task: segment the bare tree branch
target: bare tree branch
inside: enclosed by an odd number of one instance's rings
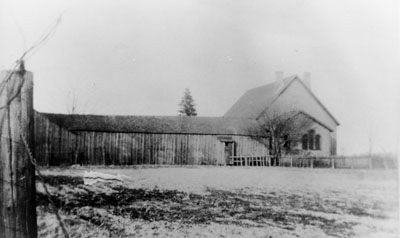
[[[282,155],[282,153],[295,153],[296,149],[295,148],[298,142],[300,142],[302,137],[311,126],[312,120],[305,114],[299,111],[291,111],[284,113],[275,112],[267,113],[258,119],[258,122],[255,126],[248,128],[248,132],[255,139],[269,148],[271,157],[276,163]]]

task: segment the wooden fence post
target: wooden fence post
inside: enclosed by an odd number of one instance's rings
[[[33,237],[37,237],[36,209],[35,170],[25,146],[25,142],[29,145],[31,150],[34,150],[34,121],[33,98],[33,76],[32,72],[24,71],[2,71],[0,74],[0,238]]]
[[[335,157],[331,156],[331,168],[335,169],[333,168],[335,168],[334,162],[334,158]]]

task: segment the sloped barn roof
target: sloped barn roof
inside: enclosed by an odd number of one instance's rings
[[[254,126],[257,122],[253,120],[241,118],[203,117],[173,116],[115,116],[93,115],[76,115],[60,114],[40,113],[40,115],[44,116],[51,122],[71,131],[91,131],[114,132],[130,132],[153,133],[171,133],[194,134],[232,135],[248,135],[249,131],[249,127]]]

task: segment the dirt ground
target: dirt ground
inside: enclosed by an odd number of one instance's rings
[[[396,170],[347,170],[253,167],[205,167],[113,168],[85,168],[80,167],[64,169],[42,169],[44,177],[52,195],[52,199],[65,221],[70,237],[268,237],[398,237],[399,214],[398,209],[398,175]],[[37,182],[37,204],[39,233],[40,237],[62,237],[60,226],[50,206],[41,184]],[[106,184],[85,185],[82,177],[85,171],[89,170],[122,176],[125,181]]]

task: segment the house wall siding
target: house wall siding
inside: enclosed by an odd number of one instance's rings
[[[322,126],[316,123],[313,123],[310,127],[309,129],[315,131],[315,135],[319,135],[321,136],[320,141],[320,150],[314,150],[316,149],[311,150],[307,150],[303,151],[303,153],[307,153],[311,156],[315,156],[319,157],[323,156],[327,156],[331,155],[331,142],[332,144],[331,137],[331,133],[329,130]],[[302,147],[301,142],[298,146],[299,150]]]
[[[310,94],[298,80],[294,80],[290,86],[284,91],[270,107],[268,111],[276,111],[283,112],[281,111],[299,110],[303,111],[318,120],[322,123],[328,126],[331,130],[336,130],[337,125],[335,121],[331,117],[322,107]]]
[[[320,134],[321,136],[321,151],[312,151],[312,155],[324,156],[328,156],[336,154],[336,132],[337,124],[332,118],[321,106],[309,93],[299,81],[295,80],[277,99],[268,109],[266,113],[276,112],[277,113],[285,112],[295,110],[299,110],[304,112],[308,114],[316,119],[320,122],[327,126],[331,131],[327,129],[316,123],[313,125]]]
[[[337,142],[336,135],[337,137],[337,132],[336,130],[330,133],[331,143],[331,148],[330,155],[337,155]]]

